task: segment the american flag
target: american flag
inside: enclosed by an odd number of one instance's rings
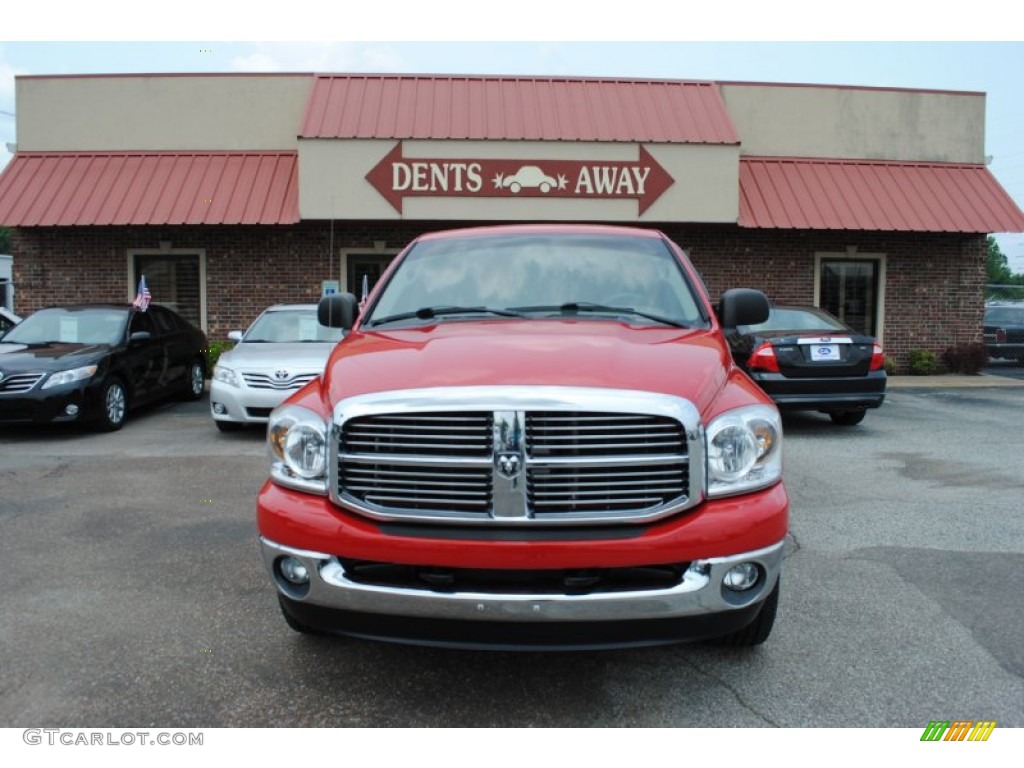
[[[151,300],[151,295],[143,274],[140,278],[136,297],[132,303],[132,306],[144,312],[146,311]]]

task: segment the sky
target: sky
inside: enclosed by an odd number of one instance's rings
[[[1006,18],[994,0],[975,0],[970,4],[864,0],[840,19],[821,12],[829,3],[777,0],[771,4],[734,0],[723,10],[696,10],[693,4],[630,0],[628,15],[600,13],[592,2],[520,0],[508,7],[449,0],[409,3],[394,0],[378,9],[356,10],[349,4],[229,2],[213,7],[191,0],[179,0],[153,21],[139,15],[140,3],[48,3],[43,10],[5,10],[0,45],[0,169],[12,158],[5,144],[17,142],[13,77],[23,74],[262,71],[546,75],[754,81],[981,91],[987,94],[985,155],[991,156],[990,170],[1019,206],[1024,209],[1024,42],[993,40],[1006,33],[992,19]],[[996,236],[1014,271],[1024,273],[1024,234]],[[327,35],[353,38],[346,41],[304,39]],[[644,39],[652,35],[682,38],[675,41]],[[284,17],[283,7],[306,11]],[[200,30],[211,39],[193,39]]]

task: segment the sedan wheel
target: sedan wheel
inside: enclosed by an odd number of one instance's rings
[[[104,387],[102,395],[102,408],[98,424],[99,428],[104,431],[114,431],[120,429],[125,423],[127,412],[127,401],[125,389],[119,380],[111,379]]]
[[[857,410],[855,411],[833,411],[829,413],[830,417],[834,424],[845,426],[851,426],[859,424],[864,418],[866,414],[866,410]]]
[[[198,400],[202,398],[204,391],[205,378],[204,377],[204,369],[201,363],[197,360],[192,362],[189,368],[188,375],[187,389],[185,397],[189,400]]]

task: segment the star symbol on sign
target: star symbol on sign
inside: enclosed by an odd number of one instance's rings
[[[495,188],[499,189],[503,188],[504,175],[501,173],[497,173],[494,178],[493,181]]]
[[[557,181],[557,187],[560,191],[566,189],[568,180],[566,176],[562,174],[558,174]]]

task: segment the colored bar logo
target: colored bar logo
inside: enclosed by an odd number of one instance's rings
[[[920,739],[922,741],[987,741],[997,724],[997,721],[930,721]]]

